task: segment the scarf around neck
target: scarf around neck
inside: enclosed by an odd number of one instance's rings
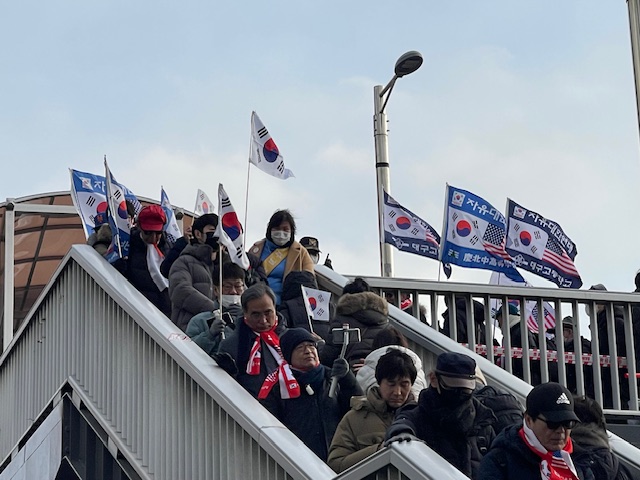
[[[272,329],[268,331],[259,333],[253,332],[256,336],[251,350],[246,368],[247,375],[259,375],[261,367],[262,348],[261,346],[263,341],[273,357],[277,361],[278,366],[275,370],[267,375],[261,387],[258,395],[258,399],[265,399],[277,382],[280,388],[280,394],[282,399],[296,398],[300,396],[300,389],[297,381],[293,375],[289,365],[284,359],[280,348],[279,339],[275,332],[277,325],[277,320]]]
[[[541,480],[579,480],[577,473],[570,455],[573,450],[572,442],[570,436],[567,440],[567,443],[563,449],[553,452],[548,451],[539,441],[532,430],[527,426],[526,421],[523,421],[523,427],[517,432],[528,448],[540,458],[540,475]]]

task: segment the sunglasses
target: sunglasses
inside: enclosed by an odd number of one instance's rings
[[[161,235],[162,233],[162,231],[158,231],[142,230],[142,232],[146,235]]]
[[[557,422],[550,421],[539,416],[538,419],[544,422],[550,430],[557,430],[560,426],[567,430],[573,429],[578,422],[574,420],[568,420]]]

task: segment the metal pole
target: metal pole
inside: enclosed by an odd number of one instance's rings
[[[377,187],[378,211],[379,234],[380,248],[381,277],[393,277],[393,260],[391,246],[384,242],[384,226],[383,222],[384,202],[384,197],[383,190],[390,194],[390,180],[388,150],[388,140],[387,119],[386,114],[382,111],[384,103],[382,98],[383,90],[383,86],[379,85],[374,87],[374,131]]]
[[[4,292],[3,333],[3,351],[6,350],[13,338],[14,330],[14,252],[15,216],[13,199],[7,199],[5,218],[5,251],[4,274]]]
[[[631,45],[635,84],[636,99],[636,103],[638,119],[638,125],[640,129],[640,0],[628,0],[628,9],[630,32]]]

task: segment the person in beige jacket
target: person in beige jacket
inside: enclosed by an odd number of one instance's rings
[[[366,397],[353,397],[351,401],[351,410],[346,414],[338,425],[331,444],[327,464],[338,473],[343,471],[371,455],[381,448],[387,429],[393,421],[396,410],[404,405],[415,401],[411,392],[411,388],[416,379],[417,373],[415,365],[410,356],[400,350],[391,348],[385,355],[381,356],[377,364],[375,374],[378,385],[370,388],[367,393]]]
[[[259,259],[267,277],[268,284],[276,295],[276,305],[280,305],[284,279],[291,271],[308,271],[314,273],[314,264],[307,250],[295,240],[296,225],[292,214],[287,210],[278,210],[272,215],[267,226],[265,238],[255,243],[249,251]]]

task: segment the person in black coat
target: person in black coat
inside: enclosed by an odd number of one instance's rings
[[[160,265],[171,246],[168,242],[163,229],[166,222],[166,216],[160,205],[150,205],[141,209],[137,219],[137,227],[132,228],[130,234],[130,243],[128,257],[115,261],[114,265],[129,281],[132,285],[150,301],[163,313],[170,318],[171,314],[171,306],[168,289],[168,280],[160,273]]]
[[[278,311],[285,319],[288,328],[303,328],[310,331],[312,326],[314,332],[326,341],[328,337],[329,330],[329,326],[328,322],[313,320],[310,328],[310,321],[306,308],[301,286],[314,289],[318,289],[316,279],[313,273],[306,271],[293,271],[284,279],[280,305],[277,307]]]
[[[574,326],[573,317],[567,316],[562,320],[563,330],[564,346],[565,352],[576,352],[575,347]],[[580,359],[576,358],[576,364],[566,364],[566,371],[567,387],[573,394],[577,394],[577,382],[576,367],[582,363]],[[594,399],[593,367],[589,365],[583,365],[583,375],[585,387],[585,394]],[[580,341],[583,354],[592,354],[591,341],[581,336]]]
[[[489,452],[485,455],[474,478],[478,480],[539,480],[543,478],[553,478],[575,480],[585,480],[579,477],[572,458],[573,446],[571,438],[571,430],[579,421],[575,413],[573,397],[567,388],[553,381],[535,386],[527,397],[524,421],[522,425],[513,425],[503,430],[491,445]]]
[[[476,362],[469,356],[457,353],[448,352],[438,355],[436,370],[428,375],[432,385],[420,393],[417,406],[407,406],[400,409],[397,413],[393,423],[385,433],[386,446],[395,441],[406,441],[417,437],[467,476],[474,477],[482,458],[489,448],[496,435],[495,427],[498,421],[492,410],[484,405],[472,395],[476,386]]]
[[[363,395],[354,375],[349,369],[348,363],[342,358],[336,359],[331,369],[320,364],[316,347],[317,338],[305,329],[292,328],[282,335],[280,344],[284,358],[290,366],[299,386],[299,396],[285,399],[276,395],[270,396],[262,401],[263,405],[298,437],[320,458],[326,462],[330,445],[339,422],[349,410],[351,397]],[[334,397],[329,395],[332,377],[338,378]]]
[[[613,318],[610,318],[609,309],[603,304],[596,304],[596,322],[597,324],[599,355],[609,355],[612,353],[609,345],[609,322],[615,325],[615,343],[618,357],[626,357],[626,343],[624,325],[624,314],[623,307],[619,306],[614,306],[613,311]],[[614,408],[612,385],[612,379],[611,368],[607,367],[601,369],[603,397],[603,407],[606,409]],[[629,385],[629,381],[624,375],[629,371],[625,368],[618,369],[620,391],[621,409],[629,409],[628,403],[630,399]],[[590,290],[606,291],[606,287],[601,284],[597,284],[590,287]],[[586,311],[590,317],[593,313],[589,305],[586,305]],[[616,365],[615,359],[610,364]]]
[[[580,477],[585,480],[631,480],[631,474],[619,461],[611,449],[603,411],[596,401],[587,397],[574,398],[574,410],[580,421],[572,430],[571,435],[574,446],[573,461]]]
[[[456,322],[457,342],[462,343],[469,343],[469,338],[467,324],[467,311],[468,299],[464,297],[456,297],[455,302],[455,312]],[[486,344],[485,323],[485,318],[484,305],[474,299],[472,303],[473,314],[473,318],[475,329],[475,338],[476,344]],[[439,330],[444,334],[452,338],[450,330],[451,319],[451,315],[449,303],[449,297],[445,295],[445,302],[448,308],[441,314],[444,320],[443,327]]]

